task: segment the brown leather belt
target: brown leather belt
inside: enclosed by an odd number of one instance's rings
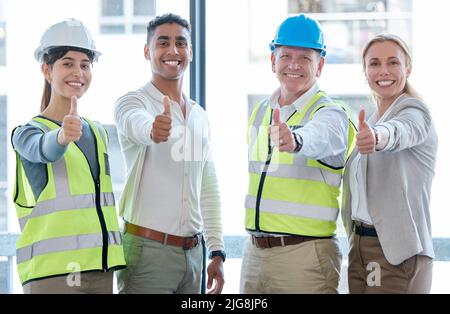
[[[257,237],[252,235],[252,244],[259,248],[269,248],[281,246],[296,245],[308,241],[320,239],[328,239],[333,237],[322,237],[300,236],[292,236],[270,237]]]
[[[183,237],[169,234],[150,229],[140,226],[125,222],[125,232],[159,242],[165,245],[170,245],[174,246],[181,247],[185,250],[191,249],[195,247],[199,244],[201,233],[197,234],[191,237]]]

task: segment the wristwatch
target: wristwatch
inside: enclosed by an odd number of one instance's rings
[[[296,146],[293,152],[296,153],[297,153],[301,150],[303,142],[301,137],[300,134],[296,133],[293,132],[292,135],[293,133],[294,140],[296,144]]]
[[[216,255],[217,256],[221,257],[223,262],[225,262],[226,258],[226,254],[225,251],[221,250],[217,250],[215,251],[211,251],[209,255],[209,259],[213,259]]]

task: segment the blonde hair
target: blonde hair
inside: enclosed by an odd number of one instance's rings
[[[367,66],[365,60],[366,55],[369,49],[372,45],[376,43],[380,43],[388,41],[392,42],[401,48],[405,56],[406,60],[407,66],[412,66],[412,56],[409,48],[405,42],[400,37],[393,34],[384,33],[377,35],[368,42],[363,49],[362,54],[362,58],[363,70],[365,71]],[[413,97],[417,98],[422,99],[421,95],[412,87],[410,83],[407,78],[403,92]],[[377,101],[377,96],[372,93],[373,98]]]

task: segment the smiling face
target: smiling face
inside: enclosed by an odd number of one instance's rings
[[[57,60],[52,65],[46,64],[42,64],[42,70],[46,79],[50,84],[52,89],[51,96],[55,100],[58,98],[70,99],[74,94],[78,99],[86,92],[90,85],[92,77],[91,68],[91,62],[86,54],[78,51],[68,51],[63,57]]]
[[[150,60],[153,74],[153,80],[156,82],[160,82],[166,80],[181,80],[186,69],[192,59],[192,52],[190,35],[188,29],[176,23],[166,23],[157,27],[149,41],[144,48],[145,57]]]
[[[312,49],[285,46],[281,46],[276,48],[271,57],[272,65],[272,70],[276,75],[280,83],[281,94],[280,105],[288,104],[294,101],[308,90],[315,84],[316,80],[320,76],[324,63],[324,58],[316,51]]]
[[[368,48],[364,57],[365,73],[368,83],[372,91],[382,104],[390,104],[399,96],[404,92],[407,80],[411,72],[411,65],[401,47],[392,41],[385,41],[381,42],[375,42]]]

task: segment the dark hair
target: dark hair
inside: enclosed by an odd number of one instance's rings
[[[51,48],[48,52],[44,54],[43,58],[43,62],[51,67],[58,60],[62,58],[70,51],[77,51],[85,53],[92,64],[95,54],[93,51],[77,47],[63,46],[60,47]],[[51,86],[49,82],[45,79],[43,92],[41,100],[41,104],[40,111],[43,112],[47,107],[50,101],[51,95]]]
[[[168,23],[171,24],[175,23],[185,28],[189,31],[190,34],[191,30],[191,27],[188,21],[184,19],[180,16],[172,13],[168,13],[158,16],[157,16],[148,23],[147,28],[147,41],[148,43],[151,37],[152,37],[154,33],[156,28],[161,25]]]

